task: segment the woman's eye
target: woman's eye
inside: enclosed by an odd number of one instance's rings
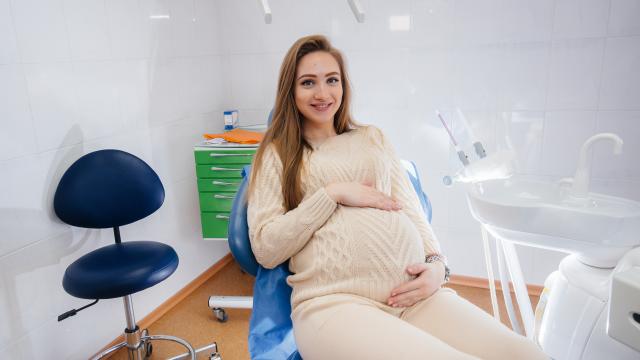
[[[313,85],[313,81],[311,80],[305,80],[301,82],[301,85],[305,87],[309,87],[309,86]]]
[[[335,84],[339,83],[340,80],[337,78],[331,78],[326,81],[330,84]]]

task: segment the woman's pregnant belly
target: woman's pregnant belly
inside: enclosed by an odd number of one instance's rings
[[[354,279],[356,287],[360,290],[358,294],[378,301],[385,302],[393,288],[413,278],[406,271],[407,265],[424,262],[424,247],[419,233],[414,224],[403,211],[388,211],[371,208],[340,207],[336,214],[345,229],[345,241],[350,242],[348,248],[352,252],[349,256],[352,262],[351,267],[358,276]]]

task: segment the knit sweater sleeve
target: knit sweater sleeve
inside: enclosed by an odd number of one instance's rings
[[[297,207],[289,211],[285,210],[282,192],[282,163],[274,147],[268,147],[264,152],[261,166],[257,175],[254,191],[249,197],[248,208],[248,221],[251,246],[257,261],[265,268],[274,268],[296,254],[303,248],[313,235],[328,219],[336,209],[337,203],[329,196],[324,188],[318,189],[315,193],[305,197]]]
[[[437,253],[441,252],[440,245],[435,235],[431,226],[427,220],[416,192],[408,177],[405,169],[391,144],[381,130],[374,128],[374,131],[378,132],[381,145],[386,153],[391,164],[391,196],[401,204],[403,210],[417,228],[421,236],[425,251],[425,255]]]

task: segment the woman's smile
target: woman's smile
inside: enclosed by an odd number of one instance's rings
[[[325,112],[329,110],[333,104],[332,102],[328,103],[319,103],[311,104],[311,105],[314,109],[315,110],[319,112]]]

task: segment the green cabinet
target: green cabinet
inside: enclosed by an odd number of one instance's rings
[[[242,179],[241,172],[244,166],[251,164],[258,146],[224,146],[210,147],[196,146],[194,150],[202,229],[203,239],[226,239],[230,212],[236,194]]]

